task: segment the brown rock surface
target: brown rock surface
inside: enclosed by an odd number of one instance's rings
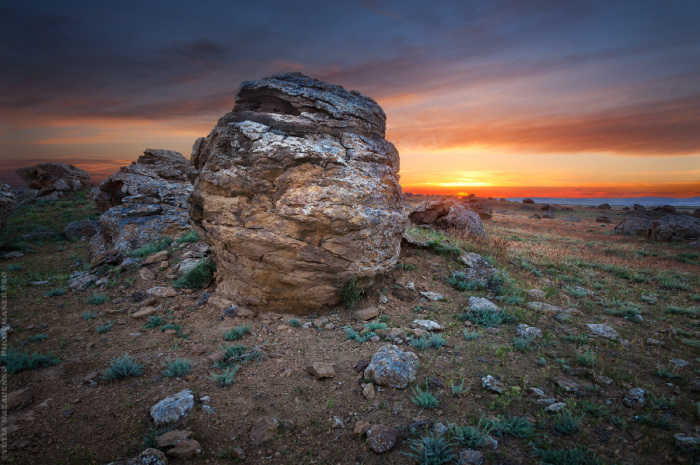
[[[423,202],[415,207],[409,214],[409,218],[411,222],[417,225],[432,225],[441,229],[452,229],[464,231],[470,236],[485,238],[486,234],[481,217],[466,204],[451,198],[445,198],[441,199],[431,199]]]
[[[48,162],[50,163],[40,163],[31,167],[23,167],[16,170],[16,172],[27,184],[30,189],[35,189],[39,190],[39,196],[44,196],[56,191],[61,192],[82,190],[88,188],[90,176],[87,172],[72,165],[68,165],[60,163]]]
[[[402,233],[407,226],[398,178],[399,156],[393,145],[385,139],[385,114],[375,102],[366,96],[297,74],[280,74],[265,79],[241,83],[233,111],[222,117],[209,136],[195,142],[191,160],[201,172],[189,201],[192,223],[214,252],[221,281],[216,291],[239,305],[268,310],[307,313],[338,304],[343,287],[353,278],[362,281],[392,269],[398,258]]]
[[[673,214],[669,214],[660,219],[653,222],[646,233],[646,237],[651,240],[662,241],[697,240],[700,236],[700,220],[696,217],[688,215]]]

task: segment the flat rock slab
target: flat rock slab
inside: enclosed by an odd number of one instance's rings
[[[156,438],[156,443],[159,448],[164,448],[169,446],[173,446],[184,440],[192,437],[192,432],[188,430],[172,430],[161,435]]]
[[[356,311],[356,316],[360,319],[366,321],[377,317],[380,313],[378,308],[374,307],[368,307]]]
[[[132,318],[137,319],[144,318],[153,315],[157,311],[156,307],[143,307],[138,311],[132,314]]]
[[[440,301],[445,300],[444,296],[441,294],[435,292],[425,291],[420,293],[422,297],[423,297],[431,301]]]
[[[434,331],[438,332],[444,330],[443,326],[432,320],[426,320],[418,319],[411,322],[411,327],[415,329],[422,329],[426,331]]]
[[[201,453],[202,449],[200,443],[193,439],[184,439],[176,444],[173,448],[167,450],[166,453],[168,456],[178,458],[189,458]]]
[[[526,305],[531,309],[540,312],[544,313],[553,314],[565,312],[562,308],[549,304],[542,302],[530,302]]]
[[[589,329],[593,335],[602,337],[613,340],[620,340],[620,335],[613,328],[606,325],[600,324],[585,324]]]
[[[500,313],[502,309],[495,304],[487,299],[479,297],[469,297],[469,301],[468,306],[469,310],[476,311],[491,311],[496,313]]]
[[[502,383],[490,375],[485,376],[487,377],[482,378],[482,387],[487,390],[500,394],[502,393],[505,387]]]
[[[185,390],[168,397],[160,401],[150,409],[150,413],[156,425],[160,425],[177,422],[185,418],[191,411],[194,406],[194,396],[192,390]]]
[[[148,289],[147,292],[150,295],[163,298],[173,297],[178,295],[178,292],[174,288],[170,287],[153,287],[155,288]]]

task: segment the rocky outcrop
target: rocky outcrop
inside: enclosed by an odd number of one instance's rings
[[[616,232],[628,235],[635,235],[644,237],[654,221],[646,215],[643,211],[639,211],[639,213],[634,213],[627,216],[614,228]]]
[[[16,201],[14,193],[9,185],[4,183],[0,183],[0,231],[3,230],[7,221],[16,207]]]
[[[71,242],[76,242],[85,237],[93,237],[99,230],[99,222],[95,220],[85,219],[76,221],[70,223],[64,227],[63,232],[64,236]]]
[[[697,240],[700,236],[700,219],[689,215],[685,215],[669,214],[658,220],[654,221],[646,232],[645,236],[649,239],[659,241]]]
[[[242,83],[237,93],[234,110],[223,117],[207,137],[196,141],[191,160],[201,171],[189,202],[192,223],[201,237],[211,246],[217,261],[217,271],[221,278],[217,292],[245,306],[305,313],[335,305],[339,302],[341,290],[354,278],[360,283],[392,269],[398,258],[402,235],[407,225],[398,177],[399,156],[394,146],[385,139],[385,113],[373,100],[363,95],[295,73],[290,73]]]
[[[409,218],[411,222],[417,225],[429,225],[437,227],[441,229],[452,229],[464,231],[470,236],[485,238],[486,236],[484,225],[479,215],[463,203],[451,198],[445,198],[441,199],[433,199],[425,201],[415,207],[409,214]]]
[[[598,209],[605,209],[610,210],[611,208],[611,206],[607,203],[603,203],[598,206]]]
[[[486,219],[488,220],[492,219],[493,212],[493,208],[489,200],[484,199],[472,198],[467,205],[470,209],[477,213],[482,220]]]
[[[90,176],[87,172],[72,165],[51,162],[49,163],[40,163],[32,167],[23,167],[16,170],[16,172],[27,184],[30,189],[37,189],[40,197],[56,192],[62,192],[83,190],[88,188]]]
[[[93,198],[101,212],[99,233],[93,237],[90,247],[93,258],[109,250],[126,252],[165,237],[176,237],[191,229],[188,223],[188,213],[186,207],[186,200],[192,190],[192,186],[188,178],[194,171],[190,163],[179,153],[175,151],[147,149],[137,161],[121,169],[103,181]]]

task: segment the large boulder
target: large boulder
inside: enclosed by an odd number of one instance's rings
[[[16,200],[15,195],[13,191],[9,185],[0,182],[0,231],[3,230],[7,221],[16,207]]]
[[[468,207],[472,210],[477,213],[482,220],[487,219],[492,219],[493,212],[493,208],[489,200],[476,198],[469,199]]]
[[[95,194],[94,199],[99,210],[103,213],[99,220],[99,233],[95,235],[91,241],[90,248],[93,258],[111,250],[126,252],[165,237],[176,237],[190,230],[186,201],[193,188],[188,177],[195,172],[189,161],[179,152],[164,150],[147,149],[137,161],[124,167],[104,180]]]
[[[16,170],[16,172],[27,184],[30,189],[37,189],[39,192],[38,196],[44,196],[57,191],[62,192],[83,190],[88,188],[90,176],[87,172],[72,165],[68,165],[60,163],[48,162],[50,163],[40,163],[31,167],[23,167]]]
[[[688,215],[669,214],[658,220],[652,222],[649,228],[646,232],[646,237],[651,240],[662,241],[696,240],[700,238],[700,220],[696,217]]]
[[[643,211],[638,211],[642,213],[635,213],[627,215],[614,229],[617,232],[628,235],[645,236],[648,229],[652,226],[653,220],[646,215]]]
[[[404,352],[395,345],[385,345],[378,350],[372,358],[370,363],[364,372],[364,378],[372,380],[379,385],[390,387],[396,389],[404,389],[411,383],[415,381],[419,364],[417,355],[408,351]]]
[[[218,274],[221,278],[217,292],[241,305],[257,308],[307,313],[339,304],[342,289],[354,278],[360,285],[393,268],[398,259],[402,234],[407,226],[400,186],[398,182],[399,156],[394,146],[385,139],[385,114],[379,105],[365,95],[294,73],[290,73],[242,83],[237,93],[234,110],[223,116],[208,137],[196,141],[191,159],[200,173],[189,201],[192,223],[201,238],[209,244],[216,257]]]
[[[63,232],[64,236],[71,242],[76,242],[85,237],[93,237],[99,230],[99,222],[95,220],[87,219],[79,220],[70,223],[64,227]]]
[[[417,225],[429,225],[437,227],[441,229],[453,229],[463,231],[469,236],[484,238],[486,237],[485,229],[481,217],[466,204],[452,198],[444,198],[440,199],[433,199],[425,201],[413,208],[409,214],[409,218],[411,222]]]

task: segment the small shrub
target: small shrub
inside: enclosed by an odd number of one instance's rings
[[[182,326],[178,324],[166,324],[164,325],[163,325],[159,328],[160,332],[164,332],[167,330],[174,330],[179,333],[182,328]]]
[[[479,422],[479,427],[469,426],[463,426],[451,425],[449,429],[452,436],[462,447],[474,449],[479,449],[484,445],[486,437],[489,435],[493,428],[493,427],[481,418]]]
[[[191,243],[197,242],[199,241],[199,237],[195,230],[191,230],[186,234],[177,239],[176,241],[178,244]]]
[[[607,406],[603,405],[598,405],[587,401],[583,401],[581,405],[583,411],[588,415],[595,418],[600,418],[605,416],[609,414],[610,410]]]
[[[227,341],[235,341],[240,339],[246,334],[250,333],[250,328],[251,328],[250,324],[244,324],[246,325],[241,325],[231,329],[223,335],[223,339]]]
[[[672,367],[663,367],[659,365],[658,364],[655,373],[658,376],[664,379],[678,379],[682,377],[674,372]]]
[[[360,289],[357,284],[355,276],[348,281],[348,282],[344,288],[341,291],[340,297],[342,305],[347,309],[350,310],[354,309],[359,301],[364,295],[364,290]]]
[[[113,322],[110,320],[106,322],[106,323],[98,325],[95,327],[96,331],[100,334],[103,334],[108,332],[111,331],[111,330],[113,326]]]
[[[39,334],[31,336],[27,338],[26,343],[29,343],[40,342],[47,339],[49,335],[41,333],[43,334]]]
[[[589,336],[583,335],[578,335],[570,336],[566,335],[568,336],[559,336],[562,341],[570,342],[578,344],[584,344],[588,343],[590,340]]]
[[[143,328],[146,329],[158,328],[159,327],[165,325],[165,321],[162,317],[158,316],[149,316],[148,322],[144,324]]]
[[[688,315],[694,317],[700,317],[700,311],[696,308],[691,307],[686,309],[678,307],[669,307],[663,312],[667,314],[682,315]]]
[[[109,297],[104,294],[100,293],[95,293],[88,297],[87,302],[88,303],[95,306],[101,305],[109,301]]]
[[[232,366],[236,363],[240,363],[244,365],[254,361],[262,359],[263,353],[256,348],[250,349],[242,345],[234,345],[223,348],[224,354],[224,360],[217,363],[218,367],[223,369]]]
[[[468,310],[460,315],[459,318],[463,321],[468,320],[477,325],[488,328],[497,326],[504,323],[510,324],[518,322],[518,318],[504,310],[500,313],[485,309],[475,309],[473,310]]]
[[[83,320],[87,320],[94,319],[97,317],[97,313],[93,311],[86,311],[81,313],[81,316]]]
[[[140,258],[149,256],[156,253],[168,248],[172,242],[172,239],[165,237],[158,240],[145,245],[141,247],[136,249],[129,254],[132,257]]]
[[[594,366],[597,361],[597,357],[595,353],[587,349],[586,351],[578,354],[576,359],[578,364],[582,366],[589,367]]]
[[[216,268],[214,263],[204,259],[188,272],[182,276],[175,282],[174,287],[181,289],[183,288],[190,289],[200,289],[207,286],[211,281]]]
[[[373,331],[380,329],[387,329],[387,324],[380,322],[369,322],[371,323],[367,323],[363,326],[368,330]]]
[[[665,413],[659,416],[655,417],[650,413],[639,415],[633,417],[634,422],[643,424],[652,427],[670,430],[675,427],[671,421],[671,417],[669,413]]]
[[[468,278],[465,272],[457,271],[452,273],[445,282],[456,290],[461,291],[474,290],[478,290],[486,288],[486,285],[482,282],[467,279]]]
[[[455,385],[453,381],[451,381],[450,385],[453,396],[458,397],[460,396],[470,388],[468,386],[465,390],[465,379],[462,379],[461,383],[460,384],[456,384]]]
[[[403,262],[397,262],[394,268],[406,271],[411,271],[415,269],[415,265],[402,263]]]
[[[605,463],[593,453],[583,446],[572,449],[552,449],[546,450],[535,447],[535,454],[544,464],[553,465],[602,465]]]
[[[526,438],[532,436],[533,432],[533,426],[527,418],[508,415],[506,416],[499,416],[495,419],[489,421],[489,423],[493,430],[494,434],[501,436],[508,434],[520,438]]]
[[[300,327],[302,326],[299,320],[295,318],[293,318],[289,320],[289,325],[292,327]]]
[[[666,410],[674,408],[676,404],[675,398],[669,399],[665,398],[665,396],[657,397],[653,394],[650,396],[652,397],[651,401],[654,408],[661,410]]]
[[[163,372],[163,375],[170,378],[177,377],[181,377],[187,374],[191,369],[191,362],[185,359],[177,359],[170,362],[166,368]]]
[[[423,408],[426,408],[430,410],[434,409],[438,407],[439,403],[438,399],[431,393],[426,384],[426,389],[422,390],[419,388],[412,388],[413,394],[415,394],[411,397],[411,401],[415,404]]]
[[[211,376],[209,378],[216,382],[220,387],[225,387],[230,386],[235,383],[235,376],[236,372],[240,369],[240,365],[237,365],[233,367],[227,367],[221,374],[217,374],[211,373]]]
[[[481,333],[477,331],[472,332],[466,329],[464,329],[462,334],[463,334],[465,340],[469,341],[478,339],[481,335]]]
[[[66,291],[64,288],[58,288],[52,290],[45,293],[44,296],[49,297],[54,297],[61,296],[65,295]]]
[[[574,416],[569,409],[565,408],[556,413],[552,427],[561,434],[570,435],[577,431],[581,424],[583,419],[583,416]]]
[[[526,337],[518,337],[514,338],[513,343],[513,347],[520,352],[525,353],[529,351],[532,348],[533,338],[524,336]]]
[[[343,328],[346,333],[346,338],[361,343],[365,342],[372,337],[377,335],[369,330],[363,336],[351,327],[348,326]]]
[[[142,365],[135,362],[132,358],[125,354],[123,357],[117,358],[112,361],[109,368],[104,373],[104,378],[111,380],[119,380],[128,377],[138,377],[142,375]]]
[[[34,370],[39,368],[52,366],[60,362],[60,360],[56,358],[50,353],[46,355],[35,353],[30,353],[9,347],[5,355],[0,356],[0,365],[6,365],[8,374],[12,374],[27,370]]]
[[[461,248],[454,245],[444,243],[438,240],[430,240],[428,244],[429,249],[441,255],[456,255],[458,256],[462,254]]]
[[[411,346],[420,349],[425,349],[431,347],[438,349],[446,344],[446,340],[438,334],[431,333],[420,338],[415,338],[411,340]]]
[[[410,440],[410,449],[414,452],[402,454],[417,459],[420,465],[440,465],[454,462],[455,457],[452,451],[453,444],[441,435],[431,434],[416,440]]]

